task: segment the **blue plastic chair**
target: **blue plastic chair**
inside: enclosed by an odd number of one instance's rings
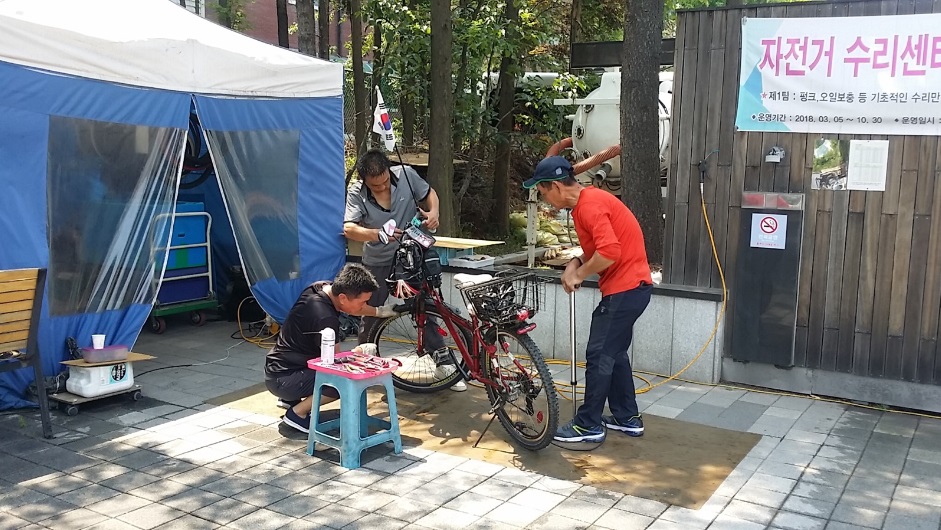
[[[312,420],[309,432],[307,454],[314,456],[315,444],[320,443],[339,450],[341,466],[350,469],[360,468],[362,450],[389,441],[393,441],[395,454],[403,452],[395,398],[391,374],[387,373],[364,379],[353,379],[336,374],[321,371],[317,373],[312,400]],[[368,415],[366,389],[374,386],[385,386],[390,416],[390,421]],[[319,412],[324,385],[334,387],[339,393],[341,405],[339,418],[322,422]],[[377,427],[382,431],[369,435],[369,426]],[[339,429],[338,437],[327,433]]]

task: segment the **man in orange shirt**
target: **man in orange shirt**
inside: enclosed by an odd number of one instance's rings
[[[573,420],[560,428],[553,439],[562,442],[604,442],[607,428],[623,432],[630,436],[642,436],[645,428],[637,404],[630,361],[627,351],[631,343],[633,326],[649,303],[653,284],[647,259],[642,231],[634,215],[617,197],[603,190],[583,186],[575,180],[571,164],[564,157],[554,156],[543,160],[538,164],[532,177],[523,183],[526,188],[536,187],[544,200],[557,209],[570,208],[583,253],[583,258],[575,258],[568,263],[561,279],[564,290],[571,294],[589,275],[598,274],[602,299],[593,312],[586,354],[586,388],[583,402]],[[606,400],[612,415],[602,415]]]

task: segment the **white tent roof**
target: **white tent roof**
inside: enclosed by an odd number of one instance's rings
[[[202,18],[167,0],[0,0],[0,61],[83,77],[131,85],[194,93],[265,97],[315,97],[340,95],[342,90],[342,65],[320,60],[261,42],[227,29]]]

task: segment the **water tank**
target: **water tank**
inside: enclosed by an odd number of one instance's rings
[[[620,144],[620,83],[621,73],[617,71],[610,71],[602,74],[600,86],[585,97],[576,101],[578,107],[573,117],[572,134],[573,148],[577,160],[583,160],[614,145]],[[659,152],[662,170],[666,168],[670,138],[670,114],[672,106],[673,72],[661,72],[658,101],[659,127]],[[608,187],[613,191],[617,191],[620,165],[619,156],[607,161],[611,169],[607,171]],[[587,181],[602,166],[598,165],[579,178]]]

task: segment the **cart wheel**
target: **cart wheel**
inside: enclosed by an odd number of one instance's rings
[[[142,394],[141,390],[135,390],[131,395],[131,399],[134,401],[140,401],[142,398]]]
[[[190,320],[192,324],[198,326],[202,326],[206,320],[204,311],[193,311],[190,315]]]
[[[74,405],[67,405],[65,409],[65,413],[69,416],[75,416],[78,414],[79,410],[78,406]]]
[[[151,331],[157,334],[162,334],[166,329],[166,324],[165,320],[161,317],[152,317],[150,320],[150,327]]]

